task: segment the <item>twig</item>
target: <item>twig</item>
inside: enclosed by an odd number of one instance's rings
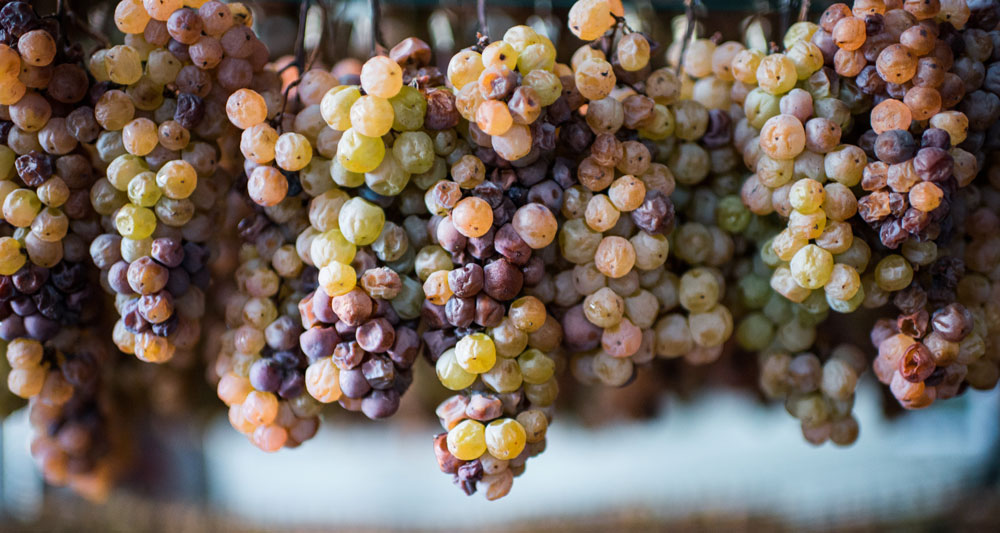
[[[111,45],[109,39],[92,28],[91,29],[90,25],[80,20],[65,0],[57,0],[56,5],[56,12],[54,16],[58,18],[68,25],[71,25],[92,39],[96,41],[104,48],[109,48]],[[67,32],[63,32],[62,39],[68,40]]]
[[[477,0],[478,33],[489,40],[489,28],[486,13],[486,0]]]
[[[288,97],[291,89],[297,86],[301,80],[301,76],[290,83],[284,90],[282,98],[282,105],[280,111],[275,117],[278,134],[283,133],[284,116],[288,101]]]
[[[693,0],[684,0],[685,10],[687,24],[685,31],[684,39],[681,46],[681,51],[675,73],[679,76],[682,70],[688,46],[694,32],[695,20],[695,16],[693,4]]]
[[[800,5],[800,9],[798,17],[798,21],[801,22],[807,21],[810,9],[811,0],[801,0]]]
[[[305,53],[304,46],[306,22],[310,0],[301,0],[296,38],[294,49],[294,64],[300,68],[300,76],[301,70],[304,65],[304,55]]]

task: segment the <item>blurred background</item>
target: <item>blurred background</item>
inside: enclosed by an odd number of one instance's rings
[[[495,503],[462,494],[439,471],[431,450],[431,437],[441,430],[432,412],[445,395],[428,364],[417,364],[414,388],[404,398],[400,414],[385,422],[372,422],[331,405],[317,436],[297,449],[265,455],[232,429],[199,360],[156,368],[125,356],[115,368],[115,407],[128,448],[123,477],[105,503],[90,503],[68,491],[45,486],[29,455],[27,410],[4,390],[0,431],[0,531],[71,530],[77,531],[354,530],[598,531],[697,530],[999,530],[1000,517],[1000,394],[974,391],[916,414],[902,413],[869,373],[859,388],[855,410],[862,429],[858,443],[845,449],[809,445],[781,405],[767,405],[756,388],[757,364],[751,356],[728,352],[717,363],[695,368],[678,361],[656,361],[624,390],[581,387],[564,371],[555,424],[550,430],[547,450],[535,460],[509,496]],[[443,68],[453,52],[475,42],[476,2],[457,0],[381,1],[381,29],[387,46],[412,35],[430,42]],[[320,62],[328,67],[345,58],[367,58],[370,52],[372,17],[368,0],[308,5],[304,19],[305,49],[319,48]],[[739,39],[741,22],[749,15],[765,16],[778,36],[799,16],[799,1],[712,0],[692,6],[703,37],[720,31],[722,39]],[[562,27],[572,1],[487,1],[488,25],[497,36],[512,25],[525,23],[549,35],[566,61],[580,43]],[[250,2],[256,31],[277,58],[293,53],[302,10],[300,2]],[[682,1],[625,1],[627,23],[661,44],[661,57],[681,26],[685,8]],[[100,34],[115,36],[112,1],[66,1],[72,10]],[[808,5],[814,20],[831,1],[816,1]],[[54,11],[55,0],[33,2],[41,13]],[[859,332],[833,332],[849,339]]]

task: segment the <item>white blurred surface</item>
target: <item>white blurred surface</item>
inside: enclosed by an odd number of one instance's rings
[[[315,439],[296,449],[268,455],[251,446],[221,418],[207,431],[205,445],[209,499],[220,510],[259,524],[330,524],[412,528],[473,527],[539,518],[579,517],[629,510],[653,517],[678,518],[715,511],[777,517],[795,526],[845,525],[853,521],[914,520],[943,511],[978,481],[995,457],[998,432],[998,393],[969,391],[964,397],[935,405],[929,410],[889,422],[882,417],[874,384],[866,381],[859,392],[856,410],[862,433],[856,445],[844,450],[829,444],[816,448],[803,441],[797,423],[779,405],[765,410],[744,395],[715,390],[688,404],[673,403],[666,416],[646,422],[589,429],[563,416],[550,428],[547,451],[529,461],[510,494],[498,502],[488,502],[479,494],[467,498],[436,465],[430,440],[440,427],[413,428],[397,424],[325,423]]]

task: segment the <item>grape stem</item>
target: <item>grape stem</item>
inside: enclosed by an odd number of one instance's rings
[[[798,17],[798,22],[803,22],[807,20],[810,9],[810,4],[811,4],[810,0],[801,0],[800,5],[800,9]]]
[[[55,16],[73,26],[98,43],[101,48],[109,48],[111,45],[109,40],[104,35],[100,34],[79,18],[65,0],[57,0]],[[63,35],[63,39],[66,39],[66,35]]]
[[[614,19],[618,28],[621,28],[623,35],[634,32],[634,31],[628,24],[624,16],[617,16],[612,11],[611,15]]]
[[[299,75],[303,74],[301,70],[304,65],[304,57],[305,53],[304,48],[306,21],[309,7],[311,0],[302,0],[300,6],[297,31],[294,52],[294,65],[300,69]]]
[[[681,51],[675,74],[680,75],[683,65],[688,45],[694,33],[695,20],[695,16],[693,4],[693,0],[684,0],[686,20],[686,25],[684,37],[681,47]]]

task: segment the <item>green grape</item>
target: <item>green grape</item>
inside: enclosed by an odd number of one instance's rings
[[[395,159],[405,171],[414,174],[424,173],[431,170],[435,161],[435,156],[433,142],[429,135],[422,131],[406,131],[399,135],[393,144],[392,153]]]
[[[757,312],[746,315],[737,327],[735,335],[737,341],[741,347],[749,351],[757,351],[762,350],[768,346],[773,340],[775,331],[774,325],[763,313]]]
[[[555,361],[539,350],[532,348],[521,354],[517,359],[524,382],[531,384],[541,384],[546,382],[554,376],[555,368]]]
[[[724,231],[735,234],[743,232],[750,222],[752,215],[750,211],[745,207],[741,199],[738,195],[729,195],[724,197],[718,202],[715,213],[717,225]]]
[[[418,89],[408,86],[403,86],[398,94],[389,99],[393,111],[394,117],[392,125],[392,129],[398,131],[413,131],[421,129],[423,126],[427,105],[426,99]]]
[[[395,196],[401,193],[409,182],[410,178],[410,173],[406,171],[396,158],[392,151],[384,156],[380,164],[374,169],[365,173],[365,183],[371,190],[380,195],[385,196]]]
[[[330,176],[333,182],[338,186],[351,188],[358,187],[364,184],[364,174],[347,170],[338,160],[332,160],[330,167]]]
[[[137,175],[129,182],[127,191],[129,200],[134,204],[144,207],[153,207],[161,197],[162,192],[157,184],[156,175],[150,171],[146,171]]]
[[[124,192],[128,190],[128,186],[132,178],[141,173],[149,170],[148,166],[142,157],[129,154],[124,154],[115,158],[108,167],[106,176],[109,182],[117,189]]]
[[[151,236],[156,226],[156,216],[152,210],[132,204],[126,204],[119,209],[115,216],[115,225],[120,235],[126,238],[136,240],[141,240]]]
[[[359,197],[354,197],[347,201],[342,207],[338,217],[339,227],[345,238],[352,243],[358,246],[364,246],[373,243],[381,233],[385,220],[385,213],[380,207]]]

